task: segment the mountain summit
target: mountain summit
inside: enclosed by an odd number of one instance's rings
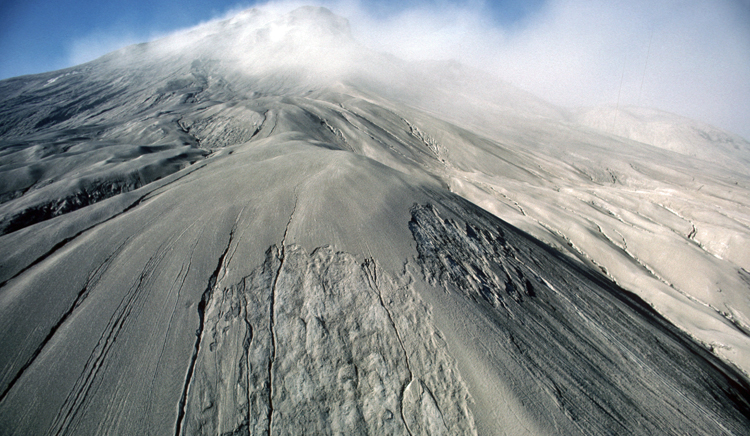
[[[724,159],[708,162],[581,124],[578,115],[454,63],[408,62],[364,49],[352,38],[347,21],[322,8],[301,8],[284,15],[255,9],[149,43],[132,46],[70,69],[0,81],[0,434],[662,434],[744,434],[750,426],[750,321],[747,208],[750,184],[743,162]]]

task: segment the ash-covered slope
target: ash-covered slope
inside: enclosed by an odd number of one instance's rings
[[[634,219],[612,205],[623,187],[606,181],[607,173],[641,191],[695,163],[666,153],[666,166],[653,165],[654,149],[571,126],[562,111],[502,85],[479,87],[460,66],[406,63],[359,48],[349,35],[347,22],[324,9],[302,8],[282,17],[256,10],[156,42],[133,47],[70,70],[0,81],[1,216],[0,263],[0,434],[743,434],[750,426],[750,385],[743,374],[688,337],[640,298],[599,274],[608,256],[590,256],[572,242],[581,214],[587,225],[600,225],[600,215],[578,213],[564,195],[592,195],[585,205],[626,225]],[[533,233],[558,235],[582,261],[539,241],[469,202],[467,198],[502,217],[506,203],[523,213],[517,222]],[[726,324],[706,335],[734,345],[745,321],[731,322],[708,310]],[[644,286],[633,291],[659,301],[662,291],[625,266],[616,273]],[[667,220],[647,228],[661,245],[672,232],[653,230],[675,224]],[[614,224],[599,231],[643,238],[635,226],[631,234]],[[658,212],[639,204],[634,214],[645,220]],[[680,301],[673,314],[704,313]],[[601,171],[593,161],[607,155],[610,170]],[[649,180],[621,170],[629,162]],[[577,146],[579,160],[565,160],[570,146]],[[738,284],[726,301],[740,305]],[[543,214],[555,208],[569,216]],[[631,243],[623,253],[640,253]]]

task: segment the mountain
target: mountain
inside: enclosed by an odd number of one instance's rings
[[[284,14],[254,9],[149,43],[132,46],[70,69],[0,81],[0,434],[745,434],[750,426],[750,344],[748,175],[746,163],[726,153],[747,157],[747,143],[735,136],[731,153],[711,135],[681,136],[685,148],[638,142],[643,136],[617,136],[578,112],[559,108],[454,62],[406,62],[357,45],[346,20],[325,9],[306,7]],[[667,114],[632,111],[640,116],[639,133]],[[711,161],[691,154],[697,143],[713,149]],[[708,127],[680,119],[700,132]]]
[[[652,109],[635,107],[611,108],[604,107],[577,111],[574,116],[575,121],[583,125],[610,132],[626,138],[704,160],[718,163],[741,170],[749,165],[750,143],[738,136],[690,119]]]

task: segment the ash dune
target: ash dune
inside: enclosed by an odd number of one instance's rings
[[[750,426],[750,301],[747,142],[738,137],[662,113],[630,108],[617,117],[623,130],[607,131],[605,109],[577,112],[559,108],[454,63],[409,63],[359,47],[349,33],[347,21],[322,8],[302,8],[283,16],[255,9],[150,43],[133,46],[72,69],[0,81],[0,345],[0,433],[19,434],[743,434]],[[679,147],[646,138],[651,131],[679,139]]]

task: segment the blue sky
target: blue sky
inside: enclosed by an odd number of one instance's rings
[[[652,107],[704,121],[750,139],[750,0],[513,0],[486,1],[404,0],[371,1],[365,0],[278,0],[285,4],[321,4],[350,19],[355,37],[369,47],[408,59],[454,59],[492,73],[508,82],[556,104],[567,106],[632,105]],[[58,69],[85,62],[126,45],[145,41],[256,5],[254,1],[212,1],[128,0],[116,2],[85,0],[0,0],[0,79]]]
[[[0,0],[0,78],[42,72],[70,66],[80,54],[76,53],[77,46],[98,37],[104,43],[99,46],[111,45],[113,50],[123,43],[140,42],[177,29],[191,26],[224,13],[236,5],[236,1],[210,1],[190,0],[177,2],[164,0],[119,1],[71,0]]]

